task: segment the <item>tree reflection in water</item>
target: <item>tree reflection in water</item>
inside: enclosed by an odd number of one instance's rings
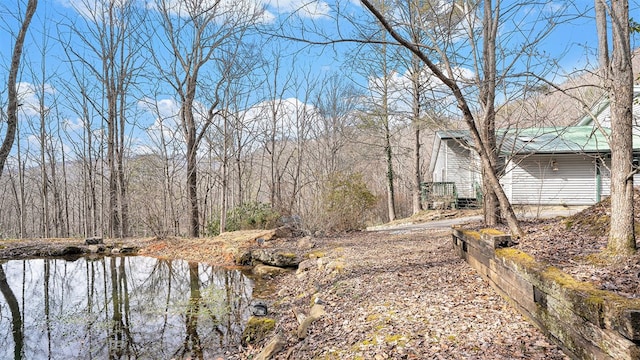
[[[0,289],[4,296],[0,298],[0,359],[52,359],[123,359],[214,358],[240,344],[242,329],[248,317],[253,283],[237,270],[227,270],[201,264],[140,257],[106,257],[92,260],[81,258],[75,261],[57,259],[15,260],[0,265]]]
[[[22,317],[17,299],[8,283],[6,275],[1,265],[0,267],[0,290],[5,300],[4,304],[8,305],[11,316],[11,326],[3,324],[3,328],[11,331],[14,344],[14,359],[23,359],[23,340],[24,342]],[[4,311],[2,320],[5,319]],[[6,337],[2,336],[4,340]]]

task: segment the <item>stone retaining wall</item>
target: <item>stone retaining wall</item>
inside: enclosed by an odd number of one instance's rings
[[[640,300],[631,300],[607,291],[597,289],[590,283],[577,281],[567,274],[554,267],[538,262],[531,256],[519,250],[508,247],[512,245],[510,236],[491,229],[476,231],[453,228],[453,246],[463,259],[489,281],[491,285],[519,311],[563,348],[568,355],[578,359],[640,359]]]

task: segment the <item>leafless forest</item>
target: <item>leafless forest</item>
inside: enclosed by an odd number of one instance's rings
[[[40,26],[28,34],[29,51],[24,54],[17,87],[20,97],[17,139],[0,180],[0,238],[65,237],[199,236],[225,229],[229,212],[248,204],[262,204],[281,216],[299,216],[306,231],[345,229],[345,212],[356,215],[355,225],[392,220],[419,211],[419,183],[429,178],[427,171],[434,131],[446,127],[460,127],[453,102],[408,51],[387,45],[384,37],[332,50],[345,59],[332,70],[314,71],[310,58],[319,55],[298,44],[292,52],[265,36],[264,12],[252,2],[239,2],[231,9],[222,2],[204,12],[196,5],[158,0],[152,12],[139,7],[135,1],[97,2],[103,7],[90,9],[88,0],[82,17],[60,14],[39,5]],[[553,88],[531,80],[512,93],[513,85],[502,85],[496,113],[503,126],[523,126],[572,123],[578,117],[585,102],[572,101]],[[22,9],[2,9],[9,16],[2,26],[14,35],[21,20]],[[578,94],[587,102],[596,101],[601,93],[590,88]],[[1,112],[0,129],[4,133],[6,113]],[[6,89],[1,89],[0,101],[6,102]],[[565,90],[576,85],[567,81]],[[380,28],[372,21],[369,28]]]

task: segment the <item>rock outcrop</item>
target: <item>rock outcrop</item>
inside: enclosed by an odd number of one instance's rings
[[[252,251],[251,255],[253,259],[262,263],[266,265],[278,267],[288,268],[297,267],[300,262],[302,261],[302,257],[288,249],[260,248]]]

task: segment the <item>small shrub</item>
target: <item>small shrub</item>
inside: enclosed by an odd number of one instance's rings
[[[255,202],[250,202],[234,208],[227,211],[226,218],[226,231],[250,230],[257,229],[267,229],[275,227],[277,221],[280,216],[278,212],[271,208],[270,204]],[[217,214],[207,225],[206,229],[208,235],[213,236],[220,234],[220,218]]]
[[[333,175],[329,180],[328,187],[324,199],[324,206],[327,217],[327,225],[329,230],[338,231],[349,231],[362,229],[364,227],[366,215],[372,210],[376,202],[376,198],[367,187],[361,173],[347,174],[338,173]]]

